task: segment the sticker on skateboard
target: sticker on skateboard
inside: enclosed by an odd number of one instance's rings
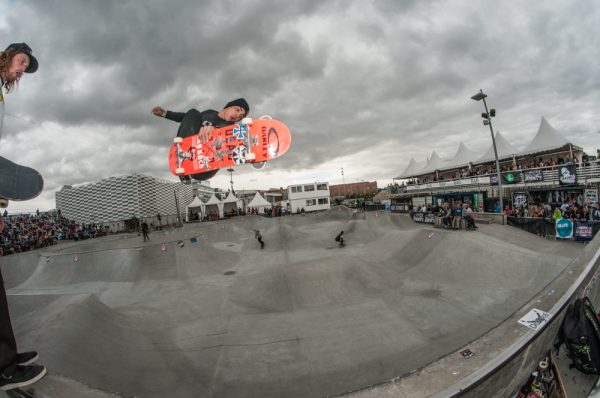
[[[202,143],[198,134],[187,137],[175,137],[169,152],[169,164],[171,172],[178,176],[193,175],[244,164],[250,164],[256,168],[262,168],[268,160],[274,159],[285,154],[291,145],[291,137],[289,129],[286,125],[279,121],[266,116],[256,120],[245,118],[239,123],[213,130],[208,140]]]

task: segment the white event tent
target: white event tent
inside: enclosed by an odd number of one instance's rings
[[[504,137],[500,132],[496,132],[495,137],[496,146],[499,160],[504,160],[524,156],[531,156],[537,154],[547,153],[560,150],[570,152],[571,157],[581,154],[582,148],[573,144],[554,129],[543,115],[539,127],[534,139],[522,150],[518,150],[508,141]],[[493,144],[492,143],[483,155],[478,157],[475,153],[471,151],[461,142],[453,158],[447,161],[440,158],[434,149],[430,158],[425,162],[416,162],[413,157],[406,168],[396,179],[403,179],[416,177],[435,172],[437,170],[447,170],[455,168],[463,167],[469,164],[482,164],[495,161],[495,157]]]
[[[199,215],[199,219],[202,220],[203,216],[205,213],[205,203],[201,201],[202,200],[198,197],[196,195],[190,204],[186,206],[186,221],[189,221],[194,219],[194,215],[198,214]]]
[[[266,208],[271,208],[272,204],[262,197],[259,192],[256,192],[255,196],[253,198],[247,206],[247,207],[251,209],[256,208],[261,212],[262,211]]]
[[[224,217],[223,212],[224,203],[218,199],[214,193],[213,194],[210,198],[205,204],[205,214],[208,215],[212,213],[217,213],[219,218],[223,218]]]
[[[230,192],[226,198],[222,201],[223,205],[223,210],[224,214],[226,214],[232,211],[236,211],[237,209],[242,207],[242,201],[235,196],[233,192]]]

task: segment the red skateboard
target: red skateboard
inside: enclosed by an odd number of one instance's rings
[[[286,153],[291,144],[291,135],[288,127],[284,124],[267,116],[264,116],[257,120],[245,118],[239,123],[213,130],[208,141],[201,143],[198,134],[184,138],[176,136],[169,152],[169,165],[172,173],[179,176],[198,174],[248,163],[258,169],[263,167],[267,161],[281,156]]]

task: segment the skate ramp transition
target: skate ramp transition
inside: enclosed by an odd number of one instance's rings
[[[218,222],[190,224],[179,230],[152,233],[150,243],[135,235],[118,235],[75,243],[63,243],[48,250],[2,257],[1,261],[15,332],[21,350],[36,349],[52,376],[68,378],[96,389],[126,396],[157,397],[314,397],[346,394],[408,375],[470,344],[513,315],[559,276],[583,250],[582,244],[546,240],[506,225],[481,225],[476,232],[441,230],[412,222],[408,216],[378,212],[360,213],[340,206],[326,212],[273,218],[249,216]],[[340,249],[333,238],[342,229],[349,245]],[[260,230],[266,245],[263,251],[254,237],[254,230]]]

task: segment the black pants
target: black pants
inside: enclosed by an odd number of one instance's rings
[[[17,350],[16,343],[10,319],[7,299],[1,272],[0,273],[0,373],[11,373],[16,365],[16,358]]]
[[[177,135],[179,137],[187,137],[192,136],[198,133],[201,127],[203,127],[202,120],[201,116],[199,111],[195,109],[191,109],[185,114],[184,118],[180,124]],[[217,170],[213,170],[202,173],[191,175],[192,178],[196,180],[206,180],[211,178],[218,172],[218,168]]]
[[[474,220],[472,216],[468,215],[469,216],[465,216],[465,218],[467,222],[467,226],[470,228],[475,228],[475,224]]]
[[[147,231],[143,231],[142,230],[143,234],[144,241],[149,240],[150,240],[149,237],[148,233]]]
[[[261,246],[261,249],[265,248],[264,247],[264,241],[263,243],[262,238],[257,238],[257,239]]]

